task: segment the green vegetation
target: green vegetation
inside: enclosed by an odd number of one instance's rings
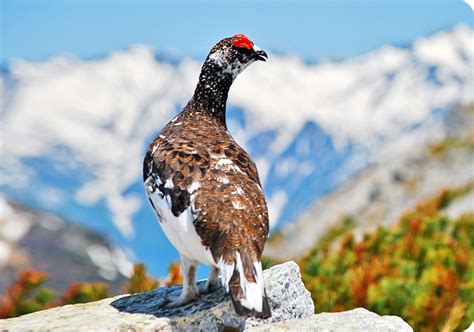
[[[44,272],[32,270],[26,270],[21,272],[18,278],[2,297],[0,297],[0,319],[14,317],[57,306],[68,304],[83,303],[100,300],[109,297],[109,289],[108,285],[99,282],[91,283],[75,283],[71,284],[62,296],[58,297],[55,292],[43,286],[48,278],[48,274]],[[144,264],[135,264],[132,275],[128,283],[124,287],[125,293],[133,293],[149,291],[159,287],[159,282],[153,278],[148,276]],[[169,273],[167,277],[162,283],[166,286],[180,284],[182,280],[178,263],[172,263],[169,267]]]
[[[433,144],[429,147],[429,151],[436,156],[441,156],[445,155],[449,151],[456,149],[463,148],[467,149],[474,150],[474,135],[463,137],[449,137],[437,143]]]
[[[150,291],[158,287],[159,287],[159,282],[155,279],[147,276],[146,268],[144,264],[140,263],[141,264],[135,264],[133,268],[133,272],[129,283],[124,288],[125,293],[134,294],[139,292]]]
[[[456,149],[466,149],[472,153],[474,150],[474,132],[471,127],[470,129],[464,132],[456,132],[456,135],[449,136],[442,140],[438,142],[434,143],[429,146],[429,150],[433,156],[440,157],[444,157],[449,152]],[[474,113],[474,103],[464,108],[464,110],[459,112],[467,112]],[[472,116],[464,121],[472,121]]]
[[[85,303],[100,300],[109,297],[109,286],[103,283],[97,282],[95,283],[74,283],[69,286],[59,303],[54,303],[53,307],[54,306],[66,304]]]
[[[407,321],[415,330],[424,331],[442,330],[447,331],[465,329],[474,319],[474,215],[465,215],[456,220],[452,220],[441,214],[440,210],[447,207],[455,198],[464,194],[472,189],[472,183],[462,188],[451,190],[445,190],[434,198],[418,205],[416,209],[402,216],[397,226],[391,229],[381,227],[357,240],[351,231],[344,231],[353,222],[348,222],[328,233],[299,264],[301,268],[305,285],[311,293],[318,312],[347,310],[357,307],[363,307],[382,315],[398,315]],[[338,248],[330,249],[336,239],[340,242]]]
[[[48,278],[47,273],[31,270],[26,270],[21,272],[18,278],[13,285],[9,288],[4,296],[0,300],[0,318],[9,318],[57,306],[68,304],[90,302],[108,297],[108,286],[102,283],[88,283],[78,284],[80,283],[71,284],[62,297],[58,298],[54,291],[42,286]]]
[[[39,271],[23,271],[20,275],[17,280],[10,288],[0,303],[0,318],[4,318],[13,317],[40,310],[52,302],[55,296],[53,292],[49,290],[38,288],[47,278],[47,274]]]

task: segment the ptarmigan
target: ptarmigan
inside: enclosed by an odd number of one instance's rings
[[[239,315],[265,318],[271,315],[265,290],[261,262],[262,253],[269,231],[268,213],[256,166],[247,153],[233,139],[226,126],[226,103],[229,90],[236,76],[256,60],[266,60],[267,54],[251,42],[245,35],[238,34],[230,38],[223,39],[212,48],[202,67],[198,83],[192,98],[180,113],[166,125],[150,145],[145,156],[143,173],[146,192],[150,203],[165,234],[180,254],[183,279],[183,289],[180,296],[169,301],[167,307],[175,307],[188,303],[200,292],[209,292],[218,288],[218,275],[220,271],[222,283],[229,292],[236,311]],[[198,290],[195,278],[198,261],[212,266],[205,289]]]

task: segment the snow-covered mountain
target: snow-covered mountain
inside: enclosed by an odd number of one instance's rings
[[[132,263],[127,259],[127,255],[121,248],[111,245],[107,239],[93,232],[81,228],[51,214],[27,208],[0,198],[0,294],[4,294],[6,290],[18,277],[21,270],[28,269],[33,269],[46,272],[49,276],[45,286],[63,294],[71,283],[98,281],[108,284],[112,294],[117,294],[122,292],[124,284],[132,271]]]
[[[147,144],[165,123],[184,106],[191,96],[196,83],[202,59],[171,60],[158,56],[147,46],[137,46],[100,59],[84,60],[69,56],[61,56],[42,62],[15,61],[3,69],[0,76],[1,110],[1,155],[0,178],[3,193],[13,199],[59,213],[106,234],[135,250],[138,259],[147,261],[155,272],[164,273],[167,260],[177,257],[156,224],[146,203],[141,182],[141,163]],[[383,47],[362,56],[341,61],[323,60],[315,64],[309,64],[294,56],[270,55],[269,62],[254,64],[236,80],[229,94],[228,125],[236,140],[248,150],[257,163],[269,205],[272,226],[281,224],[298,216],[317,199],[362,168],[388,144],[393,145],[407,133],[413,134],[420,128],[443,120],[445,109],[474,101],[474,32],[467,26],[462,25],[418,40],[409,48]]]
[[[456,108],[449,111],[444,121],[405,135],[393,145],[388,145],[384,149],[370,165],[314,204],[295,220],[285,225],[272,235],[265,248],[266,256],[281,261],[296,259],[307,254],[321,238],[350,218],[353,223],[351,230],[356,239],[361,239],[364,233],[372,232],[379,226],[391,227],[399,222],[400,218],[405,212],[414,210],[422,202],[429,201],[447,189],[459,191],[456,197],[452,197],[442,213],[454,219],[464,214],[474,214],[474,103],[466,107]]]

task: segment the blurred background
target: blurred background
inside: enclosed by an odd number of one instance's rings
[[[146,202],[140,172],[145,149],[156,134],[188,101],[196,84],[201,65],[211,47],[220,39],[242,32],[269,54],[269,61],[251,66],[235,81],[228,98],[227,121],[231,133],[256,161],[269,207],[272,235],[265,252],[269,264],[289,259],[297,259],[320,311],[344,309],[343,303],[406,316],[415,309],[375,301],[389,288],[381,276],[360,276],[360,266],[353,265],[369,236],[391,235],[383,243],[406,243],[398,249],[427,246],[435,231],[427,230],[424,240],[408,239],[432,222],[453,258],[440,273],[438,263],[426,264],[429,248],[397,269],[397,280],[407,275],[424,281],[422,266],[437,266],[437,281],[454,268],[460,292],[447,299],[443,309],[456,307],[464,322],[474,319],[474,280],[474,255],[456,259],[458,252],[473,253],[474,225],[474,66],[474,18],[472,9],[460,0],[428,1],[222,1],[49,1],[1,0],[0,91],[1,100],[0,229],[0,294],[4,292],[24,267],[48,272],[47,286],[61,293],[72,282],[102,281],[109,285],[112,293],[120,293],[134,262],[144,262],[153,277],[165,278],[170,264],[179,257],[164,235]],[[372,293],[365,293],[351,283],[345,296],[320,287],[329,281],[316,279],[327,273],[326,266],[337,266],[353,280],[378,281]],[[339,238],[349,257],[346,263],[331,261],[331,254],[339,250]],[[378,246],[371,257],[381,257],[383,251]],[[439,323],[452,317],[443,311]],[[206,268],[201,268],[199,275],[205,277]],[[377,265],[371,258],[361,260]],[[427,313],[434,309],[425,303]]]

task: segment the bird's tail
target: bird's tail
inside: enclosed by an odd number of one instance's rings
[[[241,316],[264,318],[272,317],[264,285],[262,266],[260,261],[252,261],[249,254],[246,250],[235,251],[235,259],[233,263],[225,262],[221,259],[218,263],[222,278],[222,282],[229,293],[235,309],[236,313]]]

